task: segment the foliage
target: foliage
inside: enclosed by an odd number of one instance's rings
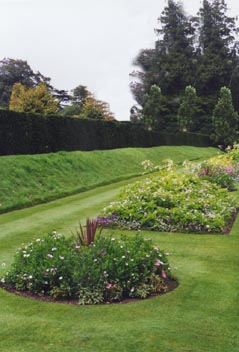
[[[38,239],[18,249],[13,265],[1,282],[20,291],[27,291],[43,295],[48,295],[59,298],[71,297],[79,299],[79,304],[94,304],[119,300],[129,297],[135,297],[144,298],[154,292],[159,292],[166,289],[164,280],[169,274],[169,265],[166,257],[151,240],[145,239],[139,234],[133,237],[121,236],[120,240],[110,237],[97,237],[89,246],[74,244],[73,238],[67,238],[55,232],[42,239]]]
[[[180,145],[209,146],[213,144],[208,136],[193,134],[172,134],[146,130],[142,125],[133,124],[129,122],[123,122],[74,118],[60,116],[27,114],[12,111],[0,110],[0,155],[15,154],[33,154],[55,152],[59,151],[88,150],[100,150],[133,147],[149,147],[161,145]]]
[[[233,198],[226,189],[222,189],[217,185],[202,179],[195,174],[186,173],[180,173],[173,167],[168,167],[166,171],[162,169],[157,176],[152,176],[143,181],[138,182],[125,188],[121,193],[118,201],[111,203],[105,210],[106,214],[117,216],[115,223],[128,229],[137,228],[145,228],[158,231],[183,232],[207,232],[220,233],[224,231],[233,213],[235,213],[237,206]]]
[[[179,130],[184,131],[190,131],[193,123],[199,110],[198,103],[198,101],[195,88],[191,86],[187,86],[185,89],[185,93],[181,101],[180,106],[178,112],[178,120]]]
[[[34,72],[26,61],[17,59],[17,60],[9,58],[5,58],[0,61],[0,106],[4,108],[8,108],[11,94],[13,86],[17,83],[21,83],[27,89],[35,87],[42,83],[46,84],[49,89],[53,87],[50,84],[50,78],[44,76],[39,72]]]
[[[171,113],[177,112],[179,101],[186,87],[190,85],[194,87],[202,101],[202,108],[205,114],[211,114],[217,100],[221,86],[229,86],[232,91],[233,101],[238,111],[239,109],[238,97],[239,93],[238,87],[239,67],[238,44],[236,40],[236,36],[238,32],[236,25],[236,19],[227,15],[227,6],[225,1],[211,0],[213,1],[204,0],[197,16],[192,17],[186,15],[181,3],[173,0],[168,0],[166,5],[159,19],[159,28],[155,31],[158,36],[153,49],[142,49],[133,63],[138,67],[138,71],[131,72],[132,79],[136,79],[131,84],[131,89],[137,103],[141,108],[145,106],[145,94],[149,94],[152,85],[160,86],[163,95],[167,97],[167,101],[172,103],[169,107]],[[197,126],[198,130],[201,126]]]
[[[133,72],[132,76],[138,79],[131,84],[131,89],[136,100],[139,105],[144,106],[144,102],[143,95],[150,92],[150,87],[154,84],[160,86],[164,95],[174,97],[188,85],[193,83],[192,78],[192,72],[193,68],[192,64],[193,50],[193,41],[194,29],[184,12],[182,5],[172,0],[169,0],[167,5],[159,18],[160,28],[155,30],[158,35],[158,39],[155,43],[155,49],[150,49],[142,50],[136,58],[135,63],[140,69],[140,71]]]
[[[88,246],[94,242],[96,234],[98,224],[98,220],[96,219],[92,219],[87,218],[86,221],[86,228],[84,231],[83,227],[81,223],[79,223],[79,230],[76,230],[75,241],[74,240],[75,245],[86,246]]]
[[[85,119],[104,120],[112,121],[116,119],[113,114],[110,110],[109,104],[103,101],[97,100],[92,93],[88,90],[86,86],[79,85],[72,90],[72,95],[70,96],[71,104],[64,107],[60,113],[63,116],[68,116]]]
[[[197,59],[198,61],[197,69],[195,73],[195,86],[199,95],[204,97],[208,97],[208,107],[212,110],[216,102],[221,87],[226,86],[230,86],[233,93],[235,104],[238,99],[238,90],[235,86],[234,81],[237,81],[238,73],[238,51],[236,37],[239,29],[236,26],[236,19],[227,15],[227,6],[225,1],[212,0],[212,1],[204,0],[198,14],[199,34],[199,47],[200,51]],[[238,109],[238,103],[236,105]]]
[[[82,107],[82,110],[80,116],[82,118],[98,120],[106,120],[111,121],[115,120],[114,116],[111,112],[109,108],[109,104],[105,102],[95,99],[93,95],[90,95],[85,101]]]
[[[58,103],[48,90],[45,84],[41,84],[35,88],[31,88],[27,89],[20,83],[16,83],[13,87],[10,99],[9,109],[14,111],[21,112],[29,113],[50,114],[55,114],[58,110]]]
[[[145,104],[142,113],[143,122],[148,126],[152,128],[158,128],[159,130],[163,128],[165,124],[165,115],[168,111],[166,104],[166,99],[162,95],[160,87],[156,86],[157,85],[152,85],[148,94],[145,95]]]
[[[214,132],[213,138],[216,142],[221,143],[224,145],[233,144],[238,138],[237,132],[238,124],[238,116],[237,112],[235,112],[232,101],[231,93],[230,88],[222,87],[220,91],[220,98],[213,112],[213,120],[214,128],[215,134]]]
[[[207,161],[199,164],[199,168],[198,172],[201,177],[219,185],[223,188],[227,188],[228,190],[232,191],[236,190],[236,182],[238,181],[239,171],[239,166],[237,158],[238,154],[238,149],[236,145],[232,148],[228,149],[225,154],[212,157]]]

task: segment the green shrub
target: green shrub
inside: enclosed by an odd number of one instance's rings
[[[67,238],[54,232],[41,239],[37,239],[27,245],[23,245],[16,253],[14,262],[10,270],[1,281],[3,285],[16,289],[59,298],[79,298],[79,304],[95,304],[105,302],[119,301],[125,298],[132,297],[144,298],[154,292],[159,292],[166,289],[165,279],[169,274],[170,269],[166,256],[149,239],[145,239],[139,234],[133,237],[122,236],[119,240],[109,236],[96,236],[94,242],[86,246],[75,244],[73,238]]]
[[[160,231],[179,232],[223,232],[236,209],[236,203],[233,199],[232,195],[226,190],[201,178],[194,174],[186,173],[180,173],[174,169],[160,171],[159,175],[149,177],[144,180],[128,186],[121,193],[118,201],[111,203],[105,210],[105,214],[115,218],[114,223],[122,227],[130,229],[135,228],[143,228]]]

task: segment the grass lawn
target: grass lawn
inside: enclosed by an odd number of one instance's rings
[[[163,296],[134,303],[82,307],[42,302],[16,296],[0,290],[0,351],[5,352],[37,351],[66,352],[93,352],[100,351],[129,352],[133,351],[168,352],[239,352],[239,256],[239,219],[237,219],[230,235],[196,235],[149,232],[143,231],[146,237],[150,236],[159,247],[173,254],[169,257],[175,277],[179,280],[179,287],[174,291]],[[96,215],[116,194],[129,181],[123,181],[111,185],[105,186],[60,200],[26,209],[0,215],[0,262],[6,262],[8,268],[12,260],[15,249],[23,242],[27,242],[55,229],[69,235],[70,229],[77,225],[79,219]],[[4,270],[0,264],[0,273]],[[114,231],[115,236],[120,231]]]
[[[190,160],[195,159],[205,159],[219,152],[217,148],[199,148],[187,146],[176,147],[164,146],[160,147],[146,148],[128,148],[102,151],[80,152],[61,152],[49,154],[33,155],[4,156],[0,157],[0,213],[3,212],[45,202],[51,200],[60,198],[67,195],[74,194],[99,186],[125,179],[142,174],[143,169],[140,163],[146,159],[149,159],[155,163],[159,163],[164,159],[170,158],[178,163],[182,162],[186,159]]]

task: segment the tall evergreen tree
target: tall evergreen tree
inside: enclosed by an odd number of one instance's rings
[[[220,91],[220,97],[217,103],[213,112],[214,135],[212,137],[217,143],[221,143],[225,145],[232,144],[238,139],[237,131],[238,127],[238,115],[235,111],[233,106],[231,93],[230,89],[226,87],[222,87]]]
[[[160,87],[156,86],[157,85],[152,85],[148,94],[145,95],[145,104],[142,113],[143,122],[149,127],[154,128],[161,129],[165,127],[165,115],[168,111],[166,102],[166,98],[162,95]]]
[[[150,49],[142,50],[135,61],[135,65],[139,67],[140,71],[135,72],[131,75],[138,79],[131,84],[131,89],[138,104],[144,106],[144,95],[149,92],[151,86],[155,84],[161,87],[163,94],[167,96],[175,97],[179,96],[180,91],[184,90],[186,86],[192,84],[192,80],[194,67],[194,49],[193,45],[194,29],[190,21],[185,14],[181,4],[172,0],[168,0],[168,4],[159,18],[160,28],[155,31],[158,35],[158,39],[155,43],[155,49]]]
[[[179,130],[184,131],[190,131],[192,127],[194,121],[199,110],[197,94],[196,93],[196,89],[191,86],[187,86],[185,89],[185,93],[181,101],[180,106],[178,112],[178,124]]]
[[[211,112],[217,100],[221,86],[232,86],[233,81],[239,70],[238,61],[238,44],[235,39],[238,30],[236,27],[235,18],[229,17],[227,15],[227,6],[224,0],[203,0],[203,4],[198,13],[199,35],[199,47],[197,61],[197,69],[195,77],[195,84],[198,94],[208,100],[208,112]],[[234,95],[238,94],[233,90],[232,93],[235,101],[239,98]]]

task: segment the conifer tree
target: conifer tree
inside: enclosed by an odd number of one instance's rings
[[[222,87],[220,91],[220,97],[217,103],[213,112],[214,135],[212,136],[215,142],[225,145],[232,145],[238,139],[238,135],[237,131],[238,127],[238,115],[235,111],[233,106],[231,93],[230,89],[226,87]]]
[[[233,79],[238,73],[239,68],[238,63],[238,52],[237,48],[238,44],[235,39],[235,37],[238,31],[234,18],[227,16],[227,6],[224,0],[203,0],[203,5],[200,9],[198,14],[199,32],[199,47],[197,61],[197,69],[195,77],[195,86],[199,95],[208,101],[207,111],[211,112],[217,101],[221,87],[226,86],[232,86]],[[237,100],[236,93],[233,89],[232,94],[236,102]]]
[[[144,107],[144,95],[150,91],[151,86],[155,84],[161,87],[162,91],[165,96],[175,97],[179,97],[180,92],[184,90],[186,86],[193,83],[194,59],[194,51],[193,42],[195,29],[194,29],[190,20],[185,14],[181,3],[172,0],[168,0],[168,5],[166,6],[159,19],[160,28],[156,30],[158,37],[155,43],[154,49],[147,49],[140,52],[134,63],[140,70],[132,73],[132,76],[138,79],[131,84],[131,90],[138,104]]]
[[[161,129],[164,128],[165,122],[165,114],[168,112],[166,104],[166,100],[164,96],[162,95],[160,87],[156,86],[157,85],[152,85],[149,94],[145,94],[145,103],[144,107],[142,111],[142,115],[143,121],[148,127],[153,128]]]
[[[198,102],[197,98],[196,89],[191,86],[187,86],[185,89],[185,93],[181,101],[180,106],[178,112],[178,124],[179,130],[186,132],[191,130],[193,123],[196,117],[196,115],[199,109],[198,106]]]

